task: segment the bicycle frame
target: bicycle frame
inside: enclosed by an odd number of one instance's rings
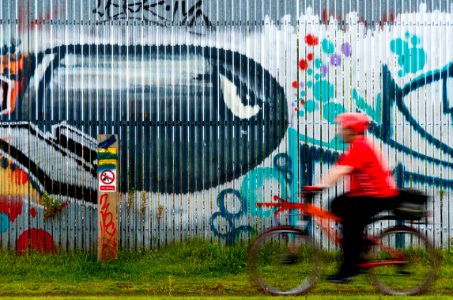
[[[264,203],[257,203],[257,207],[277,208],[274,213],[275,217],[286,211],[297,210],[303,215],[313,217],[314,221],[320,226],[323,231],[327,233],[329,239],[335,242],[335,244],[340,245],[341,239],[334,230],[330,228],[328,223],[331,221],[337,222],[341,222],[343,220],[341,218],[330,212],[314,205],[310,203],[296,203],[287,201],[276,195],[275,195],[274,200],[278,202]]]

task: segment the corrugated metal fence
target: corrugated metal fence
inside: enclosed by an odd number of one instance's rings
[[[369,136],[384,152],[400,187],[413,187],[424,191],[432,197],[428,209],[433,212],[428,225],[417,225],[432,238],[437,246],[451,248],[453,235],[452,173],[453,167],[453,53],[447,45],[453,37],[453,1],[346,1],[112,0],[7,0],[0,3],[0,55],[0,246],[21,251],[31,245],[44,251],[84,249],[93,252],[96,246],[97,184],[96,138],[100,134],[119,134],[119,181],[120,185],[119,222],[120,247],[132,249],[151,248],[196,237],[206,240],[232,242],[249,238],[253,233],[273,224],[272,212],[258,207],[256,203],[272,201],[273,194],[296,202],[300,187],[317,181],[345,148],[336,134],[335,116],[341,112],[361,110],[373,120]],[[328,209],[328,200],[344,189],[341,184],[314,200]],[[388,222],[370,225],[375,232],[386,227]],[[326,247],[330,245],[315,227],[315,232]]]

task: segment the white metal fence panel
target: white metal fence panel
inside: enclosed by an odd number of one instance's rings
[[[123,249],[147,249],[193,238],[230,243],[249,240],[253,233],[275,224],[274,211],[259,207],[260,202],[272,202],[274,195],[295,202],[301,186],[316,182],[334,163],[345,147],[336,133],[335,116],[344,111],[361,111],[369,115],[373,122],[368,136],[382,151],[393,171],[399,187],[412,187],[426,192],[431,198],[428,208],[432,213],[428,225],[417,225],[440,247],[451,248],[453,235],[453,205],[450,200],[453,186],[453,53],[447,44],[453,37],[453,2],[449,0],[435,1],[408,0],[400,1],[342,1],[292,0],[288,1],[169,0],[5,0],[0,5],[0,248],[22,251],[30,246],[41,251],[95,250],[97,231],[97,183],[96,136],[102,133],[119,135],[119,244]],[[330,199],[345,190],[343,183],[314,199],[314,203],[328,209]],[[313,232],[325,248],[334,246],[316,226]],[[369,231],[378,232],[390,224],[383,222],[369,226]],[[294,217],[280,215],[280,221],[295,222]]]

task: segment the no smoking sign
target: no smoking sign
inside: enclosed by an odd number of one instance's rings
[[[100,173],[99,178],[99,187],[101,191],[105,191],[112,192],[116,191],[116,170],[105,170]]]

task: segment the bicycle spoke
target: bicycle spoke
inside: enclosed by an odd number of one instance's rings
[[[424,235],[414,229],[406,227],[390,229],[382,234],[377,245],[370,252],[370,261],[383,263],[372,268],[370,275],[375,286],[381,291],[387,294],[398,295],[409,295],[418,294],[424,292],[435,277],[435,270],[436,264],[434,250]],[[402,264],[401,261],[408,262]]]
[[[313,284],[319,274],[320,266],[319,261],[320,257],[318,249],[312,244],[312,240],[305,235],[301,231],[294,229],[276,229],[265,233],[258,238],[253,245],[249,254],[249,263],[252,278],[266,291],[272,294],[282,295],[297,294],[301,293],[309,289]]]

